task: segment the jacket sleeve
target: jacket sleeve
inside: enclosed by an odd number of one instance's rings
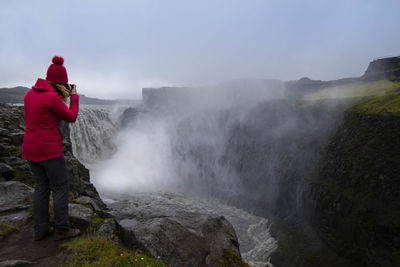
[[[75,94],[70,96],[70,107],[67,106],[62,100],[62,98],[57,95],[51,98],[50,102],[49,104],[50,108],[55,115],[65,121],[70,122],[75,122],[77,118],[79,109],[79,95]]]

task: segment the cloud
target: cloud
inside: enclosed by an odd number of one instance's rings
[[[80,84],[84,94],[96,97],[113,98],[115,94],[127,98],[140,96],[141,84],[158,84],[165,81],[172,85],[190,86],[212,83],[224,80],[246,78],[271,78],[290,80],[306,76],[316,79],[334,79],[346,76],[356,76],[362,74],[368,62],[374,57],[399,53],[400,37],[395,33],[400,31],[399,17],[395,11],[400,9],[399,1],[387,1],[385,5],[362,1],[343,1],[325,2],[308,0],[299,2],[287,1],[139,1],[21,1],[0,1],[0,29],[2,33],[2,41],[0,45],[0,84],[7,85],[33,84],[36,77],[43,77],[53,55],[58,54],[64,56],[66,66],[73,80]],[[113,84],[113,90],[102,88],[98,84]]]

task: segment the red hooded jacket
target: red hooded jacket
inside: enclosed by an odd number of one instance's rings
[[[62,142],[63,144],[63,138],[59,130],[59,125],[60,119],[69,122],[73,122],[77,119],[79,108],[79,96],[76,94],[70,96],[70,108],[63,102],[61,97],[49,83],[49,82],[43,79],[38,79],[35,85],[27,93],[24,98],[25,125],[25,133],[23,143],[23,148],[22,157],[27,160],[37,162],[58,157],[63,155]]]

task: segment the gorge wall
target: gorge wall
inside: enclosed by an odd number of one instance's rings
[[[314,176],[310,188],[311,221],[324,241],[337,252],[352,259],[361,266],[398,266],[400,262],[400,193],[399,189],[400,181],[400,117],[395,115],[372,114],[358,113],[356,107],[346,112],[344,122],[327,147],[326,154]]]

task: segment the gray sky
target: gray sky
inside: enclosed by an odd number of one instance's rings
[[[114,0],[110,1],[88,0],[41,1],[37,0],[0,0],[0,87],[23,86],[32,86],[38,77],[44,78],[53,55],[64,56],[70,82],[78,84],[78,91],[88,96],[104,98],[141,98],[141,87],[156,86],[188,86],[205,85],[230,79],[253,78],[291,80],[306,76],[315,79],[327,80],[362,75],[371,59],[382,56],[400,55],[400,0],[292,0],[191,0]]]

